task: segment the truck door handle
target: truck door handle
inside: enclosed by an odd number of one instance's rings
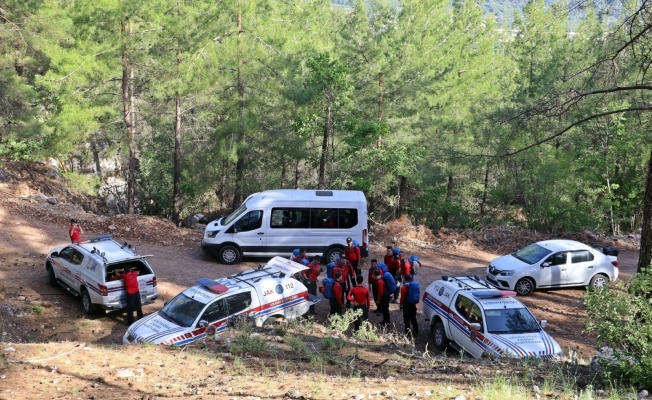
[[[566,271],[566,268],[562,268],[561,271]]]
[[[588,269],[592,269],[595,267],[593,266],[589,266]]]
[[[256,234],[261,235],[265,234],[263,233],[265,232],[259,232]]]

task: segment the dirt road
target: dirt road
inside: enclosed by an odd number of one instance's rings
[[[54,206],[9,196],[0,200],[0,308],[0,327],[3,341],[33,342],[54,341],[93,341],[101,343],[121,343],[126,328],[125,315],[120,313],[100,314],[93,316],[84,315],[79,301],[62,288],[49,286],[44,265],[45,255],[49,249],[69,242],[67,234],[67,221]],[[151,228],[157,224],[147,217],[112,218],[85,215],[87,237],[107,233],[107,228],[120,243],[126,240],[137,247],[139,254],[153,254],[149,260],[158,277],[159,300],[154,304],[145,307],[146,314],[162,307],[163,300],[171,298],[185,288],[195,284],[197,278],[206,277],[217,278],[264,263],[267,259],[249,259],[235,266],[224,266],[204,254],[199,247],[202,231],[176,228]],[[546,319],[549,323],[548,331],[560,344],[566,353],[571,349],[587,360],[594,354],[596,345],[593,338],[583,332],[587,311],[582,303],[583,289],[562,289],[536,292],[531,296],[518,298],[528,305],[538,319]],[[417,276],[423,290],[432,281],[444,275],[483,274],[487,263],[499,254],[479,250],[467,241],[440,251],[402,246],[406,251],[419,254],[424,266]],[[621,278],[628,279],[636,271],[637,251],[625,249],[619,256]],[[392,304],[392,318],[397,330],[402,331],[402,319],[397,305]],[[385,248],[381,243],[372,243],[372,256],[381,259]],[[323,320],[328,310],[324,302],[318,306],[318,320]],[[416,345],[425,348],[429,335],[421,334]],[[420,313],[419,321],[424,328],[428,324]],[[372,314],[372,322],[378,322],[381,318]],[[149,234],[138,235],[143,230]]]

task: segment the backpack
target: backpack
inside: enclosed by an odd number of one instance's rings
[[[411,304],[415,304],[419,303],[420,299],[420,287],[418,282],[416,281],[412,281],[405,284],[408,288],[408,293],[407,297],[405,301]]]
[[[387,291],[390,293],[395,293],[397,288],[395,279],[394,278],[390,272],[386,272],[382,275],[382,279],[384,280],[387,287]]]
[[[327,264],[327,277],[329,278],[333,278],[333,270],[335,266],[335,263],[333,262],[331,262]]]
[[[392,247],[392,250],[394,257],[398,257],[400,252],[400,249],[398,247],[394,247],[393,249]]]
[[[298,259],[300,254],[300,249],[294,249],[292,255],[290,256],[290,260],[297,262]]]
[[[324,298],[328,299],[332,299],[333,297],[333,286],[335,281],[331,278],[326,278],[322,279],[323,290],[323,294]]]
[[[412,255],[408,260],[411,264],[412,275],[416,275],[418,272],[421,266],[418,256],[414,255]]]
[[[381,270],[382,271],[381,275],[386,272],[387,272],[388,268],[386,264],[384,263],[380,262],[378,263],[377,264],[377,268]]]

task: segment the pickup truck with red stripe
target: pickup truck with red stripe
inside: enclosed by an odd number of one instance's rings
[[[487,356],[493,358],[507,357],[518,358],[536,357],[546,359],[564,359],[563,350],[554,339],[543,330],[547,324],[546,320],[537,321],[525,305],[515,298],[516,293],[511,291],[500,291],[477,277],[449,277],[445,276],[427,286],[423,299],[423,309],[426,319],[430,321],[433,341],[436,347],[442,351],[450,347],[462,353],[477,357]]]
[[[126,293],[124,281],[118,278],[114,273],[119,273],[127,269],[138,272],[138,281],[142,304],[148,304],[154,302],[158,296],[157,285],[157,279],[151,267],[145,260],[146,256],[137,254],[134,247],[125,243],[121,244],[112,239],[112,235],[104,235],[52,249],[48,254],[46,264],[50,285],[63,287],[75,296],[79,296],[85,313],[92,314],[99,310],[107,312],[116,311],[126,307]]]
[[[137,321],[129,327],[123,338],[123,344],[143,343],[171,345],[185,345],[223,331],[240,319],[252,319],[257,326],[262,326],[268,318],[277,317],[289,319],[301,316],[308,312],[310,306],[320,301],[321,297],[310,294],[302,282],[292,277],[308,267],[281,257],[274,257],[265,265],[258,268],[244,271],[219,279],[200,278],[196,286],[186,289],[171,300],[159,311]]]

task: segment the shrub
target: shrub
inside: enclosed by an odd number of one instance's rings
[[[353,322],[356,319],[362,315],[362,310],[356,310],[349,309],[342,315],[334,314],[329,317],[329,324],[328,329],[343,333],[347,331],[349,327]]]
[[[637,274],[630,284],[618,280],[606,290],[589,291],[585,296],[588,314],[587,331],[596,331],[599,345],[613,348],[612,357],[599,361],[609,377],[635,384],[649,384],[652,380],[652,269],[648,268]]]

